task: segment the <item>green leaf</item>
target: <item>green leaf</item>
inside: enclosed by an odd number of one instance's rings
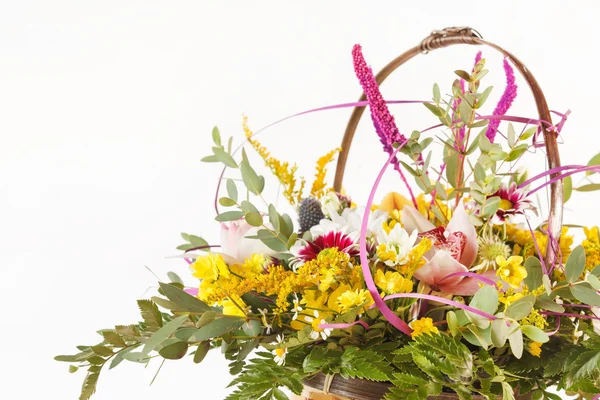
[[[600,184],[586,184],[588,185],[584,185],[574,188],[573,189],[577,191],[584,192],[588,192],[593,191],[600,190]]]
[[[582,284],[577,284],[569,288],[573,296],[578,300],[587,305],[594,306],[600,306],[600,296],[595,289],[591,287],[587,282]]]
[[[475,108],[478,109],[482,107],[485,103],[487,99],[491,93],[493,88],[493,86],[489,86],[491,87],[486,88],[482,93],[478,95],[478,100]]]
[[[594,275],[590,273],[590,274],[587,275],[586,280],[594,289],[599,290],[600,290],[600,279],[599,279]]]
[[[533,126],[524,131],[520,136],[519,139],[520,140],[524,141],[530,138],[534,135],[538,128],[537,126]]]
[[[118,352],[112,359],[110,364],[109,369],[112,369],[119,365],[124,359],[124,355],[130,352],[139,346],[140,345],[136,345],[134,346],[125,348]]]
[[[225,207],[229,207],[237,205],[236,201],[233,200],[227,197],[221,197],[219,200],[219,204]]]
[[[235,183],[232,179],[228,179],[226,183],[226,187],[229,198],[236,202],[237,202],[238,198],[238,194],[237,187]]]
[[[569,284],[577,281],[585,269],[586,259],[584,247],[580,245],[573,249],[566,263],[565,268],[565,275]]]
[[[509,332],[509,328],[506,323],[506,320],[498,318],[498,319],[491,321],[491,335],[492,343],[495,347],[500,348],[504,346],[508,337]]]
[[[433,98],[435,102],[439,104],[441,100],[441,95],[439,85],[436,83],[434,83],[433,88]]]
[[[182,341],[177,341],[159,349],[159,353],[163,358],[173,360],[177,360],[183,358],[187,352],[188,346],[186,342]]]
[[[166,273],[171,282],[176,283],[182,284],[183,286],[183,281],[179,276],[179,275],[174,272],[170,271]]]
[[[263,225],[263,220],[262,216],[258,213],[254,212],[250,212],[245,215],[245,219],[248,224],[255,227],[258,227]]]
[[[85,379],[82,387],[82,391],[80,395],[79,400],[89,400],[94,393],[95,393],[98,380],[99,376],[99,372],[94,373],[88,373]]]
[[[524,325],[520,327],[522,331],[525,336],[534,341],[542,343],[545,343],[549,341],[549,338],[547,334],[542,330],[534,326],[530,325]]]
[[[463,70],[455,70],[454,73],[462,79],[466,81],[467,82],[471,82],[471,77],[469,73]]]
[[[522,281],[527,285],[530,290],[534,290],[540,287],[543,283],[542,279],[543,273],[541,263],[539,259],[532,256],[528,257],[524,264],[524,266],[527,272],[527,277]]]
[[[268,210],[269,214],[269,221],[273,227],[273,229],[277,232],[279,232],[281,228],[280,220],[280,216],[275,207],[273,204],[269,204]]]
[[[600,352],[594,350],[590,350],[582,353],[576,358],[572,364],[567,367],[567,382],[569,387],[575,382],[581,379],[589,377],[593,372],[597,371],[600,366]]]
[[[208,311],[212,311],[211,307],[210,307],[196,297],[189,294],[177,287],[170,284],[161,283],[159,283],[161,289],[167,298],[179,306],[184,310],[193,313],[203,313]]]
[[[514,126],[509,122],[507,130],[507,137],[508,143],[510,148],[513,148],[515,146],[516,142],[516,134],[514,128]]]
[[[153,332],[159,330],[163,325],[162,320],[162,316],[157,306],[152,301],[148,300],[138,300],[137,303],[143,319],[147,327],[147,330]]]
[[[433,114],[439,117],[441,117],[443,114],[444,116],[444,111],[440,106],[425,102],[427,103],[423,103]]]
[[[518,359],[522,358],[523,350],[523,334],[520,328],[518,328],[512,333],[508,337],[508,339],[512,353]],[[512,325],[511,327],[513,330],[514,328]]]
[[[505,381],[501,383],[502,389],[503,391],[502,400],[515,400],[514,393],[514,389],[509,383]]]
[[[146,342],[143,347],[142,354],[147,355],[175,332],[189,317],[186,315],[181,315],[174,319],[169,322],[153,334]]]
[[[193,362],[197,364],[201,362],[205,357],[210,349],[210,340],[205,340],[207,341],[202,341],[198,346],[196,351],[194,355]]]
[[[492,146],[490,140],[484,135],[480,135],[478,138],[478,144],[481,150],[481,152],[486,153],[490,151]]]
[[[105,342],[112,345],[116,347],[125,347],[126,345],[122,337],[114,330],[102,330],[104,331],[100,331],[100,332],[103,337]]]
[[[95,346],[91,346],[92,351],[96,354],[102,357],[107,357],[113,355],[113,351],[107,347],[102,345],[99,345]]]
[[[214,155],[210,155],[210,156],[203,157],[201,160],[202,162],[213,163],[220,162],[218,158]]]
[[[79,369],[80,368],[74,365],[69,365],[69,373],[74,373],[78,371]]]
[[[202,341],[218,337],[238,329],[244,324],[244,319],[240,318],[228,317],[222,317],[214,320],[210,323],[200,328],[194,333],[190,339],[192,341]]]
[[[154,303],[158,305],[158,306],[168,310],[175,311],[182,311],[182,310],[178,305],[171,301],[160,297],[154,296],[152,296],[151,299]]]
[[[499,196],[494,196],[486,199],[484,204],[482,208],[481,217],[486,218],[493,217],[491,216],[495,215],[498,210],[500,206],[500,201],[501,201]]]
[[[572,181],[572,177],[568,176],[563,179],[563,203],[566,203],[570,198],[572,194],[573,188]]]
[[[219,130],[217,126],[215,126],[212,131],[212,137],[214,142],[217,146],[221,146],[221,138]]]
[[[461,119],[463,123],[468,124],[470,121],[473,111],[472,107],[469,104],[464,98],[460,103],[458,109]]]
[[[484,127],[488,125],[489,121],[484,119],[483,119],[481,120],[480,120],[468,125],[468,128],[472,128],[471,129],[475,128]]]
[[[498,306],[498,294],[495,288],[492,286],[486,285],[488,286],[484,286],[477,291],[469,304],[472,307],[476,308],[489,314],[495,314],[497,310]]]
[[[535,306],[542,309],[550,311],[557,312],[561,313],[565,311],[565,310],[562,306],[558,304],[553,300],[546,294],[542,294],[536,298]]]
[[[587,162],[587,166],[589,166],[600,165],[600,153],[592,157],[588,163]],[[586,171],[586,175],[588,176],[596,172],[594,171]]]
[[[535,295],[528,295],[517,300],[509,305],[506,310],[505,315],[508,317],[518,321],[528,316],[532,309],[536,299]]]
[[[218,222],[226,222],[231,221],[238,220],[244,217],[245,213],[241,211],[229,211],[221,213],[214,218]]]
[[[256,195],[260,195],[264,186],[264,181],[261,182],[261,180],[255,171],[250,165],[246,157],[240,165],[242,179],[248,190],[252,193]]]
[[[212,149],[216,158],[222,163],[226,166],[232,168],[238,168],[237,164],[231,155],[222,149],[218,147],[213,147]]]
[[[516,147],[509,152],[508,156],[501,155],[500,160],[505,159],[505,161],[510,162],[518,160],[528,148],[528,144],[521,144]]]
[[[457,318],[456,313],[453,311],[448,311],[446,317],[448,325],[448,327],[452,335],[456,337],[459,332]]]
[[[454,153],[444,158],[446,165],[446,177],[448,182],[451,186],[456,188],[457,182],[458,155]]]

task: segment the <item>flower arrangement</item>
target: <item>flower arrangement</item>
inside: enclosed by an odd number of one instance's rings
[[[142,321],[99,331],[102,341],[94,346],[78,346],[79,353],[55,358],[71,363],[70,371],[87,368],[80,400],[91,398],[103,367],[112,369],[124,361],[146,364],[156,358],[173,360],[187,357],[200,364],[210,349],[220,348],[229,362],[235,390],[227,399],[287,399],[284,389],[299,395],[306,381],[319,373],[388,383],[387,399],[421,399],[452,391],[461,400],[473,397],[511,399],[531,392],[534,399],[560,399],[546,389],[551,385],[588,399],[600,391],[600,336],[594,323],[600,319],[600,234],[597,226],[583,228],[582,241],[574,239],[580,227],[564,226],[560,235],[553,235],[546,220],[532,226],[540,208],[532,195],[552,183],[563,181],[565,201],[573,190],[587,191],[599,188],[594,182],[574,187],[570,175],[585,171],[589,175],[599,171],[600,157],[594,157],[587,166],[568,166],[550,170],[531,178],[515,167],[520,159],[539,147],[538,136],[543,127],[559,134],[568,112],[555,127],[543,121],[506,115],[518,92],[509,58],[504,60],[507,86],[491,116],[480,114],[493,88],[480,86],[487,71],[480,52],[470,72],[459,70],[447,97],[434,84],[432,100],[423,103],[441,124],[405,136],[399,131],[359,46],[353,47],[354,70],[366,96],[369,107],[374,128],[388,157],[364,206],[356,206],[349,195],[335,190],[326,183],[327,166],[341,149],[334,149],[318,159],[314,181],[309,192],[305,180],[297,176],[297,166],[274,158],[243,120],[246,143],[255,150],[281,185],[281,193],[297,212],[297,222],[262,196],[267,180],[252,166],[245,150],[237,151],[214,128],[212,154],[202,159],[239,173],[242,179],[223,179],[227,195],[218,198],[216,221],[221,224],[220,243],[210,242],[194,235],[182,234],[187,243],[179,247],[197,283],[189,288],[176,273],[169,273],[170,283],[160,283],[159,295],[138,302]],[[398,173],[408,196],[393,192],[373,204],[379,182],[389,163]],[[435,145],[442,151],[439,168],[432,163]]]

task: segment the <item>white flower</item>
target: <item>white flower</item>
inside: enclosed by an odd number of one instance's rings
[[[293,320],[296,320],[298,317],[298,315],[303,309],[300,304],[299,300],[296,293],[294,293],[294,298],[293,302],[294,308],[293,306],[292,310],[294,313]]]
[[[316,340],[320,337],[325,340],[331,335],[332,329],[326,328],[320,328],[320,325],[327,324],[326,319],[319,318],[319,314],[317,310],[314,310],[314,318],[309,316],[305,317],[305,321],[311,323],[312,330],[309,335],[311,339]]]
[[[248,258],[255,254],[262,254],[266,256],[273,255],[275,252],[259,240],[255,239],[250,239],[247,237],[255,235],[259,228],[250,226],[244,219],[221,223],[220,243],[221,247],[220,251],[225,257],[230,259],[232,262],[241,264]]]
[[[277,340],[279,344],[279,346],[273,350],[272,349],[272,353],[274,356],[274,360],[278,365],[282,366],[285,364],[285,360],[287,353],[287,348],[283,347],[283,343],[284,337],[283,335],[277,335]]]
[[[392,266],[405,263],[409,260],[407,258],[416,241],[419,233],[415,230],[409,235],[405,229],[400,226],[400,224],[395,224],[388,234],[381,226],[377,233],[377,243],[378,241],[377,254],[378,258],[388,266]]]
[[[338,196],[334,191],[329,192],[320,199],[323,214],[328,218],[331,218],[332,215],[338,215],[338,212],[341,206],[340,200]]]
[[[269,335],[272,329],[272,324],[269,324],[266,318],[266,313],[269,311],[266,309],[259,309],[259,313],[260,312],[262,316],[261,319],[263,324],[266,328],[267,329],[266,334]]]

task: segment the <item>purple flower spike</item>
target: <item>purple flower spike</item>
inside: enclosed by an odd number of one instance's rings
[[[515,78],[514,71],[510,65],[507,58],[505,58],[503,63],[506,76],[506,80],[507,84],[504,92],[493,113],[493,115],[505,115],[507,111],[508,111],[517,95],[517,86],[515,82]],[[490,120],[486,133],[486,137],[493,143],[500,121],[500,120]]]
[[[377,133],[383,146],[385,151],[390,155],[394,153],[393,143],[404,143],[407,139],[400,133],[381,93],[372,70],[367,64],[362,53],[362,47],[358,44],[353,47],[352,54],[355,73],[363,89],[363,91],[368,101],[372,120]],[[395,157],[392,162],[395,168],[399,173],[409,192],[415,206],[417,205],[414,195],[403,173],[398,161]]]

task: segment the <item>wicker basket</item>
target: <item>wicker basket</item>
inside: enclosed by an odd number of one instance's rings
[[[552,123],[551,116],[545,97],[537,81],[528,69],[513,55],[497,45],[484,41],[476,31],[467,27],[461,28],[449,28],[439,31],[435,31],[418,45],[399,56],[383,68],[376,76],[377,83],[381,84],[395,69],[417,55],[427,53],[433,50],[457,44],[486,45],[499,51],[509,58],[525,79],[532,91],[537,107],[540,120],[549,123],[542,126],[549,169],[560,167],[560,161],[556,133],[550,129]],[[305,382],[305,389],[302,395],[295,399],[336,400],[374,400],[383,398],[390,385],[386,383],[380,383],[356,379],[344,379],[338,376],[328,377],[320,374]],[[338,160],[334,184],[335,191],[340,191],[349,152],[354,134],[365,107],[356,107],[353,111],[347,126],[342,143],[342,150]],[[562,181],[558,180],[551,185],[550,194],[550,214],[548,218],[548,224],[550,232],[554,237],[560,237],[562,225],[563,203]],[[458,399],[456,394],[445,393],[429,399],[450,400]],[[550,264],[554,262],[554,252],[547,251],[546,262]],[[529,399],[531,394],[518,394],[517,399]],[[480,396],[474,396],[473,399],[484,399]],[[364,93],[360,100],[366,100]]]

